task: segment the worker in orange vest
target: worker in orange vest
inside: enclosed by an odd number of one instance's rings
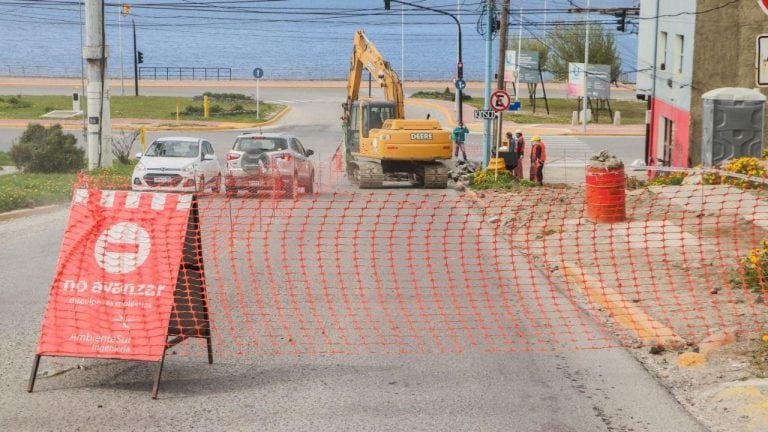
[[[543,185],[543,167],[546,160],[546,147],[540,136],[536,136],[533,136],[531,140],[532,146],[530,158],[530,170],[529,177],[530,181]]]

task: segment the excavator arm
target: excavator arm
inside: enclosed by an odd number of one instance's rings
[[[348,77],[347,94],[347,100],[345,106],[345,117],[349,117],[349,110],[354,102],[358,100],[362,77],[362,72],[364,68],[368,70],[372,76],[377,79],[384,92],[385,99],[395,104],[395,119],[405,119],[404,104],[404,98],[402,84],[397,74],[383,57],[372,42],[367,38],[362,30],[358,30],[354,36],[353,49]]]

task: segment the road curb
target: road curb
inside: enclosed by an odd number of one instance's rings
[[[43,206],[31,208],[27,208],[9,211],[7,212],[0,212],[0,221],[5,221],[17,218],[47,213],[62,208],[62,205],[46,205],[48,206]]]
[[[611,316],[615,320],[625,328],[632,331],[646,345],[659,345],[673,347],[683,346],[685,342],[674,330],[662,324],[639,307],[626,299],[619,293],[604,284],[596,278],[585,273],[584,269],[571,262],[563,260],[561,266],[566,279],[580,288],[591,304],[602,306]]]
[[[135,130],[142,127],[149,131],[171,131],[175,130],[196,131],[214,131],[225,130],[248,129],[270,126],[278,121],[291,110],[291,106],[285,106],[271,118],[260,123],[218,122],[214,125],[187,125],[183,124],[175,125],[154,125],[149,123],[149,119],[134,119],[136,120],[147,121],[148,123],[138,123],[112,124],[112,130]],[[82,130],[82,125],[78,119],[77,125],[73,122],[30,119],[18,119],[17,122],[11,122],[3,124],[3,127],[14,128],[27,128],[31,123],[46,124],[60,124],[64,130]]]

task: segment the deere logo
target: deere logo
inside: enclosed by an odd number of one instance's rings
[[[413,133],[409,136],[411,140],[432,140],[433,138],[432,134],[430,133]]]

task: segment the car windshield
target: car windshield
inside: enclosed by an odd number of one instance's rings
[[[288,148],[286,139],[279,137],[240,137],[237,141],[234,147],[235,150],[247,152],[266,152],[271,151],[284,150]]]
[[[173,141],[154,141],[146,151],[145,156],[172,157],[197,157],[199,154],[199,144],[195,142]]]

